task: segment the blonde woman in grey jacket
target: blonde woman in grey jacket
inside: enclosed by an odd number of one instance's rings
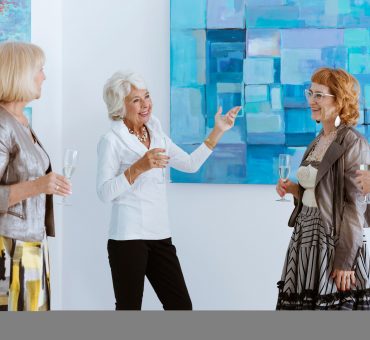
[[[49,158],[23,112],[26,105],[33,100],[40,97],[42,84],[45,79],[43,68],[45,56],[42,50],[33,44],[14,42],[0,43],[0,201],[0,310],[6,310],[15,311],[20,310],[37,311],[50,309],[50,290],[48,254],[46,236],[55,236],[52,195],[67,196],[71,190],[69,182],[65,177],[52,172]],[[10,278],[6,280],[7,272],[5,268],[6,257],[10,258],[10,264],[9,268]]]
[[[277,309],[362,310],[370,310],[370,261],[364,234],[366,204],[356,178],[356,172],[360,166],[362,152],[368,152],[368,144],[365,138],[353,128],[357,123],[359,116],[359,86],[357,80],[344,70],[323,68],[316,71],[311,78],[312,84],[306,92],[306,96],[311,109],[313,119],[322,123],[323,129],[308,147],[297,173],[298,183],[279,181],[276,188],[281,197],[286,193],[293,194],[296,206],[289,220],[289,226],[294,228],[286,257],[281,280],[278,284],[279,292]]]

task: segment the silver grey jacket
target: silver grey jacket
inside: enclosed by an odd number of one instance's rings
[[[326,229],[326,233],[334,235],[339,238],[335,248],[334,269],[350,270],[354,269],[355,261],[363,241],[363,228],[368,226],[364,216],[368,205],[361,202],[361,193],[355,181],[356,173],[360,166],[361,156],[361,151],[366,149],[369,153],[369,147],[367,141],[359,132],[352,128],[341,125],[338,129],[337,138],[330,146],[320,164],[318,170],[315,187],[315,195],[318,207],[321,215],[322,221]],[[296,206],[289,220],[289,226],[293,227],[295,223],[296,219],[302,208],[302,199],[304,188],[299,185],[299,198],[295,202]],[[314,145],[316,138],[308,147],[303,157],[302,162],[306,159]]]
[[[0,235],[24,241],[40,241],[44,238],[45,231],[48,236],[55,236],[52,195],[47,195],[43,194],[26,199],[12,206],[9,206],[9,186],[18,183],[35,179],[45,174],[42,164],[41,156],[23,126],[9,113],[0,106]],[[30,130],[37,142],[42,147],[34,132]],[[45,173],[51,172],[51,166],[49,162],[49,167]]]

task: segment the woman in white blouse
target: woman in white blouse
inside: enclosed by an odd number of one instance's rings
[[[235,119],[240,107],[233,108],[225,115],[221,115],[221,109],[215,114],[215,127],[203,144],[189,155],[172,142],[162,129],[160,123],[152,114],[152,100],[143,79],[137,74],[116,72],[107,82],[104,88],[104,98],[112,124],[111,129],[100,139],[98,149],[97,194],[103,202],[112,202],[112,206],[108,245],[108,251],[116,302],[116,310],[141,310],[145,275],[149,279],[165,310],[191,310],[192,306],[175,248],[172,243],[167,210],[166,189],[163,172],[167,165],[184,172],[196,172],[211,154],[214,147],[225,132],[233,127]]]

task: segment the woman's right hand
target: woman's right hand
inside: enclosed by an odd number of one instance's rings
[[[53,172],[51,172],[46,175],[42,176],[35,180],[40,192],[51,195],[67,196],[72,193],[71,188],[71,184],[69,180],[65,177]]]
[[[168,164],[170,158],[166,155],[164,154],[167,150],[160,148],[156,148],[150,150],[136,163],[137,167],[141,169],[144,172],[150,170],[154,168],[165,168]]]
[[[370,171],[364,170],[357,170],[356,172],[357,178],[356,176],[356,181],[361,190],[364,196],[365,195],[369,193],[370,193]]]
[[[280,178],[276,186],[276,190],[279,196],[282,197],[286,194],[291,194],[295,197],[297,198],[298,194],[298,184],[293,182],[288,179],[284,181],[281,179]]]

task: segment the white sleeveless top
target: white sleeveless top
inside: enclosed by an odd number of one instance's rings
[[[322,134],[319,136],[314,146],[307,157],[302,166],[300,166],[297,172],[297,178],[299,183],[305,190],[303,194],[302,201],[303,205],[310,207],[317,207],[317,203],[315,197],[315,188],[316,180],[318,169],[311,164],[318,165],[322,160],[327,150],[331,144],[336,138],[337,134],[336,130],[326,136]]]
[[[297,172],[297,178],[300,184],[305,190],[303,194],[302,202],[304,206],[311,207],[317,207],[317,203],[315,198],[315,194],[314,192],[317,174],[318,170],[315,168],[310,164],[307,166],[300,166]]]

